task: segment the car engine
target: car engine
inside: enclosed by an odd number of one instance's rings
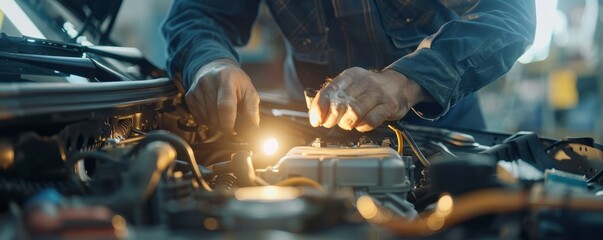
[[[410,125],[404,122],[388,122],[368,133],[310,127],[305,103],[292,102],[269,94],[262,94],[260,126],[247,126],[244,120],[236,123],[237,136],[227,136],[194,121],[184,100],[182,88],[162,70],[147,61],[137,49],[112,46],[85,45],[2,33],[0,37],[0,239],[354,239],[600,239],[603,225],[603,146],[590,138],[548,139],[531,132],[503,133]],[[75,0],[64,6],[61,1],[20,1],[24,9],[33,8],[46,15],[36,17],[50,23],[63,22],[63,13],[84,3]],[[91,15],[89,22],[82,17],[107,43],[112,19],[116,17],[117,10]],[[83,37],[76,31],[73,40]]]
[[[408,239],[509,238],[535,239],[579,236],[595,239],[602,224],[601,171],[601,146],[588,139],[548,140],[527,132],[511,135],[483,132],[467,132],[394,123],[364,135],[355,132],[333,131],[320,134],[294,117],[266,116],[262,128],[272,128],[278,131],[252,131],[244,137],[213,136],[210,130],[196,127],[175,96],[163,104],[155,103],[152,111],[137,111],[149,106],[105,112],[88,112],[87,120],[67,121],[59,114],[55,116],[55,122],[39,127],[39,117],[5,117],[0,145],[0,200],[2,229],[0,237],[10,239],[75,239],[210,238],[275,238],[280,239],[335,238],[367,239],[398,238]],[[256,138],[278,133],[272,138]]]

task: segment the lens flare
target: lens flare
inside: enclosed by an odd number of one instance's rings
[[[446,216],[452,212],[453,206],[453,201],[452,197],[448,194],[444,194],[446,195],[442,195],[438,201],[436,207],[437,212],[444,216]]]
[[[357,201],[357,208],[359,212],[365,219],[370,220],[374,219],[378,214],[379,211],[377,206],[374,202],[371,197],[367,196],[361,196]]]
[[[278,141],[274,138],[270,138],[266,140],[263,145],[263,150],[264,154],[269,155],[273,155],[278,149]]]

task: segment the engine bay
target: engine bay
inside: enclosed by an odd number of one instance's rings
[[[6,118],[0,148],[0,219],[3,239],[69,239],[216,238],[231,237],[235,239],[260,238],[294,239],[317,238],[378,239],[396,238],[413,239],[519,238],[528,239],[583,237],[595,239],[602,224],[601,172],[602,158],[601,146],[586,137],[556,141],[539,137],[533,133],[523,132],[512,135],[485,132],[454,130],[394,123],[367,133],[315,129],[307,126],[305,118],[271,114],[264,115],[262,127],[236,137],[224,136],[195,125],[175,97],[165,103],[132,108],[97,113],[86,121],[68,121],[58,114],[54,123],[41,126],[30,123],[40,118],[23,117],[21,123]]]
[[[264,94],[260,106],[261,122],[259,127],[246,126],[244,121],[236,123],[237,136],[228,136],[195,122],[184,100],[182,88],[163,71],[147,61],[139,50],[125,47],[84,45],[1,33],[0,39],[0,239],[330,239],[599,239],[603,223],[603,146],[590,138],[548,139],[531,132],[504,133],[420,126],[399,122],[389,122],[367,133],[310,127],[306,105]],[[59,22],[64,8],[52,1],[28,1],[37,10],[53,13],[40,17],[43,22]],[[71,7],[78,8],[89,3],[75,1]],[[102,22],[115,17],[104,16],[94,21]],[[109,29],[97,35],[108,36]]]

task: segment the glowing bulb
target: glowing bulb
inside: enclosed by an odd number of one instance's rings
[[[273,155],[278,149],[278,141],[274,138],[270,138],[266,140],[263,145],[263,152],[267,155]]]

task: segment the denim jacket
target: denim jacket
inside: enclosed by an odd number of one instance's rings
[[[431,119],[438,119],[463,98],[505,74],[534,39],[535,27],[535,11],[534,0],[264,0],[285,37],[294,49],[293,57],[297,61],[325,65],[331,75],[351,67],[356,66],[373,69],[392,69],[415,81],[434,97],[436,104],[418,104],[414,109],[419,116]],[[237,61],[238,57],[233,47],[243,45],[249,40],[251,27],[257,14],[260,0],[175,0],[163,25],[162,31],[168,44],[168,69],[172,75],[181,73],[184,87],[190,86],[195,71],[204,64],[219,58],[227,58]]]

